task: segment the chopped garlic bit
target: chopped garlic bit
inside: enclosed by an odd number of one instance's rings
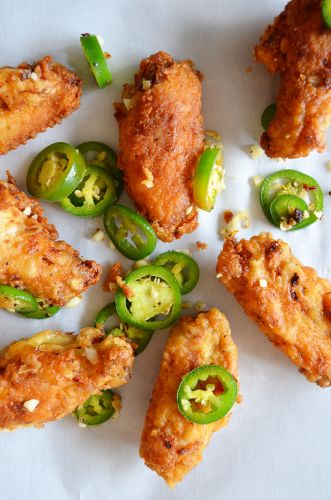
[[[323,212],[321,211],[314,211],[314,215],[319,219],[321,219],[323,216]]]
[[[262,176],[257,175],[252,178],[253,183],[256,188],[260,186],[264,180],[264,177]]]
[[[151,83],[153,83],[149,80],[147,80],[143,79],[142,82],[142,86],[143,90],[146,90],[150,88],[151,87]]]
[[[194,207],[192,206],[194,205],[192,205],[188,207],[186,211],[186,215],[189,215],[192,211]]]
[[[268,282],[267,284],[267,280],[263,279],[260,279],[259,282],[260,287],[263,288],[267,288]]]
[[[216,276],[217,279],[219,279],[223,276],[222,273],[217,273]]]
[[[303,213],[303,219],[308,219],[310,216],[308,211],[306,209]]]
[[[249,153],[250,157],[254,160],[260,157],[263,153],[263,149],[257,144],[252,144],[249,149]]]
[[[330,172],[331,170],[331,161],[327,162],[327,167]]]
[[[178,249],[174,251],[178,252],[183,253],[189,256],[192,256],[192,254],[189,249]]]
[[[315,204],[311,202],[308,206],[308,210],[311,211],[315,211],[316,206],[315,205]]]
[[[102,230],[98,229],[94,235],[92,236],[91,240],[96,242],[100,242],[104,240],[105,236],[105,234]]]
[[[31,206],[27,206],[23,211],[23,214],[27,216],[30,216],[32,212]]]
[[[123,101],[125,108],[128,110],[132,109],[134,106],[133,101],[132,103],[132,99],[125,99],[124,97]]]
[[[190,302],[182,302],[181,307],[181,308],[185,310],[187,309],[191,309],[193,308],[193,304]]]
[[[39,405],[40,401],[36,399],[32,399],[28,400],[23,403],[23,407],[31,413],[35,410],[38,405]]]
[[[236,214],[234,214],[232,218],[226,226],[226,227],[222,228],[220,232],[221,237],[225,239],[226,237],[233,236],[237,233],[238,233],[240,229],[248,229],[250,226],[250,220],[249,213],[246,211],[241,211]]]
[[[149,168],[145,167],[144,170],[144,174],[146,175],[146,179],[141,182],[141,184],[145,185],[148,189],[152,188],[154,185],[154,178],[153,174]]]
[[[86,428],[86,424],[82,423],[84,422],[79,422],[78,425],[80,428]]]
[[[280,229],[283,231],[287,231],[291,229],[296,225],[296,221],[293,219],[288,220],[284,217],[282,217],[281,220],[280,225]]]
[[[84,350],[86,357],[90,363],[94,365],[98,363],[98,354],[95,348],[91,347],[85,347]]]
[[[30,75],[30,78],[35,81],[37,81],[39,79],[38,75],[34,72],[33,71]]]
[[[82,297],[78,296],[74,297],[64,306],[67,307],[72,308],[77,306],[80,302],[82,299]]]
[[[121,400],[121,396],[118,394],[114,394],[112,398],[112,405],[115,410],[115,411],[111,418],[113,419],[113,420],[117,418],[122,407]]]
[[[215,139],[217,141],[221,141],[221,135],[217,132],[213,130],[205,130],[205,136]]]
[[[280,157],[278,158],[274,158],[274,162],[275,161],[279,163],[285,163],[285,159]]]
[[[139,268],[147,265],[151,262],[145,259],[141,259],[143,260],[136,261],[134,262],[133,267],[134,269],[138,269]]]

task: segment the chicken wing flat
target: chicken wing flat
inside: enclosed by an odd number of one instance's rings
[[[325,149],[325,135],[331,116],[331,32],[323,26],[320,0],[292,0],[275,20],[272,26],[268,26],[259,44],[255,49],[256,60],[264,63],[270,73],[280,73],[281,81],[277,99],[277,111],[267,130],[261,137],[261,146],[269,157],[293,158],[306,156],[314,149],[320,152]]]
[[[194,172],[198,159],[202,152],[204,135],[201,111],[201,74],[194,69],[191,61],[175,62],[166,52],[160,52],[142,60],[139,71],[135,76],[135,85],[125,85],[122,94],[123,102],[115,104],[115,114],[119,127],[119,166],[123,169],[127,191],[138,209],[151,223],[159,238],[168,242],[196,229],[198,225],[198,214],[193,202],[192,183]]]
[[[22,426],[34,426],[39,427],[46,423],[63,417],[74,411],[76,407],[84,403],[91,394],[97,394],[100,390],[117,387],[128,382],[133,364],[133,350],[130,343],[121,337],[106,336],[95,328],[83,328],[78,335],[68,334],[59,331],[45,330],[28,339],[15,342],[0,352],[0,429],[12,430]]]
[[[314,269],[302,265],[292,254],[288,245],[280,240],[274,240],[271,234],[261,234],[250,239],[237,242],[232,238],[228,238],[218,259],[217,272],[220,276],[220,280],[235,297],[247,315],[255,322],[272,343],[286,354],[299,368],[309,381],[315,382],[322,387],[330,386],[331,382],[331,285],[328,280],[318,277]]]
[[[38,201],[28,196],[17,188],[14,180],[8,173],[8,181],[0,181],[0,283],[26,290],[35,297],[43,300],[47,303],[58,306],[63,306],[74,297],[78,296],[99,280],[101,270],[100,265],[93,261],[82,260],[77,251],[63,241],[56,241],[58,234],[54,226],[48,223],[43,215],[43,211]]]
[[[75,74],[60,64],[53,61],[48,55],[32,66],[25,62],[16,68],[6,67],[0,68],[0,155],[16,148],[46,129],[55,125],[79,107],[82,85],[80,78]]]
[[[140,445],[140,455],[144,460],[147,466],[158,473],[171,486],[182,480],[187,473],[201,461],[203,452],[213,433],[228,423],[230,414],[213,423],[202,425],[190,422],[178,410],[176,399],[177,389],[183,376],[196,367],[208,364],[214,364],[224,367],[237,379],[237,348],[232,339],[229,325],[225,316],[213,307],[210,311],[201,313],[195,318],[183,317],[172,330],[164,352],[159,373],[146,417]]]

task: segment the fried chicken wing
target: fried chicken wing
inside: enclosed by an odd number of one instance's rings
[[[196,318],[184,317],[179,322],[172,330],[164,352],[159,373],[146,417],[140,445],[140,455],[144,460],[147,466],[158,473],[171,486],[182,480],[187,473],[201,461],[203,452],[213,433],[229,423],[230,413],[215,423],[201,425],[190,422],[178,410],[176,399],[176,395],[179,384],[183,376],[196,367],[208,364],[216,364],[226,368],[237,379],[237,348],[232,340],[229,324],[225,316],[213,307],[210,311],[200,313]]]
[[[130,377],[134,357],[131,344],[121,337],[106,336],[95,328],[83,328],[78,335],[68,334],[59,331],[45,330],[27,339],[13,343],[0,352],[0,429],[12,430],[22,426],[34,426],[39,427],[46,423],[66,416],[86,401],[91,394],[97,394],[100,390],[113,388],[127,383]]]
[[[151,223],[159,238],[164,241],[171,241],[195,230],[198,225],[198,214],[193,202],[192,181],[197,161],[203,150],[204,135],[201,111],[201,74],[194,69],[190,61],[175,62],[166,52],[160,52],[142,60],[139,71],[135,76],[135,85],[125,85],[122,94],[123,102],[114,104],[119,128],[119,166],[123,169],[127,191],[138,209]]]
[[[49,224],[38,201],[28,196],[17,188],[14,180],[8,173],[8,181],[0,181],[0,283],[23,289],[52,305],[63,306],[74,297],[78,296],[99,280],[101,270],[100,265],[93,261],[82,260],[77,251],[63,241],[57,241],[58,234],[54,226]]]
[[[328,280],[318,277],[314,269],[302,265],[292,254],[288,245],[280,240],[274,240],[271,234],[261,234],[250,239],[237,242],[232,238],[228,238],[218,259],[217,271],[220,275],[220,280],[235,297],[247,315],[255,322],[272,343],[286,354],[299,368],[309,381],[315,382],[322,387],[330,386],[331,382],[331,285]]]
[[[323,26],[320,0],[291,0],[285,9],[275,20],[272,26],[268,26],[259,44],[255,49],[255,60],[264,63],[270,73],[280,73],[281,81],[277,99],[277,111],[267,130],[261,137],[261,146],[269,157],[293,158],[307,156],[314,148],[321,153],[325,148],[325,134],[331,118],[331,32]]]
[[[80,78],[75,74],[60,64],[53,61],[48,55],[32,66],[25,62],[16,68],[6,67],[0,68],[0,155],[5,154],[9,151],[16,148],[46,129],[55,125],[79,107],[82,85]]]

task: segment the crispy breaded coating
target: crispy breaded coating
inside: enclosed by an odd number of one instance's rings
[[[264,63],[270,73],[280,73],[281,82],[276,101],[277,105],[277,111],[267,130],[261,137],[261,146],[269,157],[293,158],[307,156],[314,148],[321,153],[325,148],[325,134],[331,118],[331,32],[324,27],[321,12],[321,0],[292,0],[275,20],[272,26],[268,26],[259,44],[255,49],[255,60]]]
[[[79,76],[60,64],[53,61],[49,55],[35,64],[31,65],[23,63],[16,68],[6,67],[0,68],[0,155],[4,154],[33,138],[39,133],[55,125],[79,107],[82,87],[82,83]]]
[[[94,261],[82,260],[78,252],[65,242],[57,240],[58,234],[54,226],[48,223],[38,200],[31,198],[17,188],[14,180],[8,173],[8,181],[0,181],[0,283],[23,289],[27,291],[37,298],[42,299],[52,305],[63,306],[73,298],[80,295],[99,280],[102,267]]]
[[[210,424],[201,425],[190,422],[178,410],[176,399],[177,390],[182,377],[196,367],[209,364],[216,364],[226,368],[237,379],[237,348],[232,339],[229,325],[226,317],[214,307],[210,311],[201,313],[194,318],[188,317],[182,317],[178,324],[173,328],[164,351],[159,374],[154,388],[152,397],[146,417],[140,445],[140,455],[144,460],[146,465],[163,477],[169,486],[173,486],[178,482],[194,467],[201,461],[203,452],[213,433],[229,423],[230,413],[218,421]]]
[[[119,166],[123,169],[127,191],[140,213],[148,219],[161,240],[169,242],[195,230],[198,225],[198,214],[193,202],[192,181],[197,161],[203,150],[204,131],[201,110],[201,74],[194,69],[191,61],[176,62],[166,52],[159,52],[141,61],[139,72],[135,76],[135,85],[125,85],[122,94],[123,102],[114,104],[119,128]]]
[[[330,386],[331,382],[331,285],[329,281],[318,276],[314,269],[304,266],[293,256],[289,247],[284,241],[273,239],[272,234],[261,234],[250,239],[237,242],[232,238],[227,239],[218,259],[217,271],[220,275],[220,280],[235,297],[247,315],[255,322],[272,343],[286,354],[299,368],[309,381],[315,382],[322,387]]]
[[[100,390],[113,388],[127,383],[130,377],[134,357],[131,344],[121,337],[106,336],[95,328],[85,328],[77,335],[51,330],[45,330],[27,339],[13,343],[0,352],[0,429],[13,430],[18,427],[31,425],[39,427],[48,422],[62,418],[74,411],[76,407],[84,403],[90,395],[99,393]],[[28,406],[33,402],[33,407]]]

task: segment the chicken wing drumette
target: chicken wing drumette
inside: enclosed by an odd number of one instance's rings
[[[269,157],[293,158],[306,156],[314,149],[320,152],[325,149],[325,134],[331,118],[331,31],[325,28],[323,24],[320,0],[292,0],[275,20],[273,24],[267,28],[255,50],[256,60],[263,63],[271,74],[280,73],[281,82],[276,101],[277,111],[268,128],[261,138],[261,145]]]

